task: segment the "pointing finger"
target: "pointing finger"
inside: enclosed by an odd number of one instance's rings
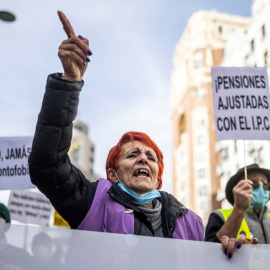
[[[58,11],[58,14],[59,18],[62,23],[64,29],[66,33],[69,38],[76,35],[75,34],[75,33],[72,26],[71,25],[64,13],[60,11]]]

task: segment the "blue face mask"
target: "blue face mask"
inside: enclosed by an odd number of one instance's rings
[[[251,201],[251,206],[255,207],[253,208],[256,209],[262,209],[265,204],[266,204],[269,199],[269,191],[264,190],[262,182],[260,182],[260,185],[258,189],[253,189],[252,193],[253,197]]]
[[[125,186],[125,185],[120,182],[119,181],[118,185],[121,189],[131,196],[134,200],[142,204],[149,204],[151,202],[156,198],[160,197],[160,192],[156,189],[147,193],[141,194],[138,193],[133,191]]]

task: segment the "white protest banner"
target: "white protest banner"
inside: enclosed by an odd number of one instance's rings
[[[28,157],[31,151],[33,137],[0,137],[0,190],[11,190],[26,189],[35,187],[30,180],[28,164]]]
[[[243,67],[239,68],[233,67],[211,67],[214,108],[216,134],[217,140],[227,140],[232,139],[236,140],[240,139],[247,140],[270,140],[270,107],[268,81],[266,68],[259,68]]]
[[[40,193],[29,191],[22,190],[18,191],[12,191],[10,197],[8,205],[11,215],[11,220],[19,221],[25,223],[35,224],[43,226],[48,226],[49,224],[51,214],[52,210],[52,206],[50,202],[47,197]]]
[[[220,243],[201,242],[188,240],[182,240],[158,237],[150,237],[135,235],[131,235],[67,229],[65,228],[55,228],[35,226],[19,225],[10,224],[12,226],[4,225],[5,236],[9,245],[1,245],[0,260],[1,269],[43,269],[87,270],[91,269],[98,270],[145,270],[183,270],[229,270],[233,269],[242,270],[266,270],[270,268],[270,244],[265,244],[250,245],[246,244],[239,249],[235,249],[232,259],[227,258],[222,250]],[[38,247],[47,250],[49,245],[52,251],[51,253],[44,253],[49,264],[45,265],[45,260],[38,260],[33,268],[33,257],[29,256],[22,256],[23,251],[27,252],[30,246],[32,250]],[[10,245],[18,247],[11,249]],[[3,259],[1,265],[1,254]],[[13,267],[15,266],[25,266],[23,267]]]

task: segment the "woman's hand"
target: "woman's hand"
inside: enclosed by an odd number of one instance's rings
[[[246,237],[245,233],[241,233],[237,241],[235,238],[230,238],[226,236],[222,236],[221,240],[222,250],[229,259],[231,259],[235,250],[235,248],[239,249],[241,248],[243,244],[245,244]],[[258,239],[257,238],[253,238],[251,244],[256,244],[258,243]]]
[[[88,62],[90,62],[89,56],[93,54],[89,48],[89,43],[87,39],[80,36],[76,36],[74,31],[71,25],[66,17],[63,12],[59,11],[58,10],[58,14],[61,21],[64,29],[69,39],[63,41],[61,45],[59,46],[59,50],[58,55],[62,63],[64,71],[62,78],[67,80],[74,81],[81,81],[86,70]]]

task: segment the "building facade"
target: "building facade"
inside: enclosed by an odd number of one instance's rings
[[[230,66],[241,67],[245,66],[256,67],[269,67],[270,37],[270,20],[269,16],[270,12],[270,0],[255,0],[251,8],[252,12],[251,21],[246,32],[241,34],[232,33],[229,37],[225,49],[224,60],[223,58],[222,66]],[[260,167],[269,168],[270,166],[270,142],[262,140],[261,141],[251,140],[243,141],[238,140],[234,141],[219,141],[216,145],[216,150],[220,155],[220,160],[216,171],[220,178],[220,188],[217,195],[217,200],[222,202],[222,208],[230,208],[232,207],[225,198],[225,189],[228,179],[240,168],[245,166],[245,157],[246,159],[246,164],[249,165],[255,163],[259,164]],[[268,82],[269,80],[269,69],[268,71]]]
[[[70,158],[72,163],[78,168],[81,170],[88,180],[92,181],[96,181],[99,177],[94,174],[94,157],[95,149],[94,145],[90,140],[88,137],[88,127],[82,122],[76,119],[73,123],[73,133],[72,137],[71,146],[68,154]]]
[[[216,66],[221,64],[224,56],[224,49],[228,36],[232,32],[244,34],[250,22],[249,18],[220,13],[213,11],[200,11],[193,14],[189,20],[186,28],[176,48],[173,61],[174,65],[171,77],[172,116],[173,128],[173,164],[174,186],[174,195],[185,205],[202,217],[204,224],[207,222],[209,215],[212,210],[220,207],[220,202],[217,201],[217,193],[220,188],[220,176],[216,174],[216,168],[219,163],[219,152],[215,151],[216,142],[214,122],[214,114],[211,81],[211,66]]]

